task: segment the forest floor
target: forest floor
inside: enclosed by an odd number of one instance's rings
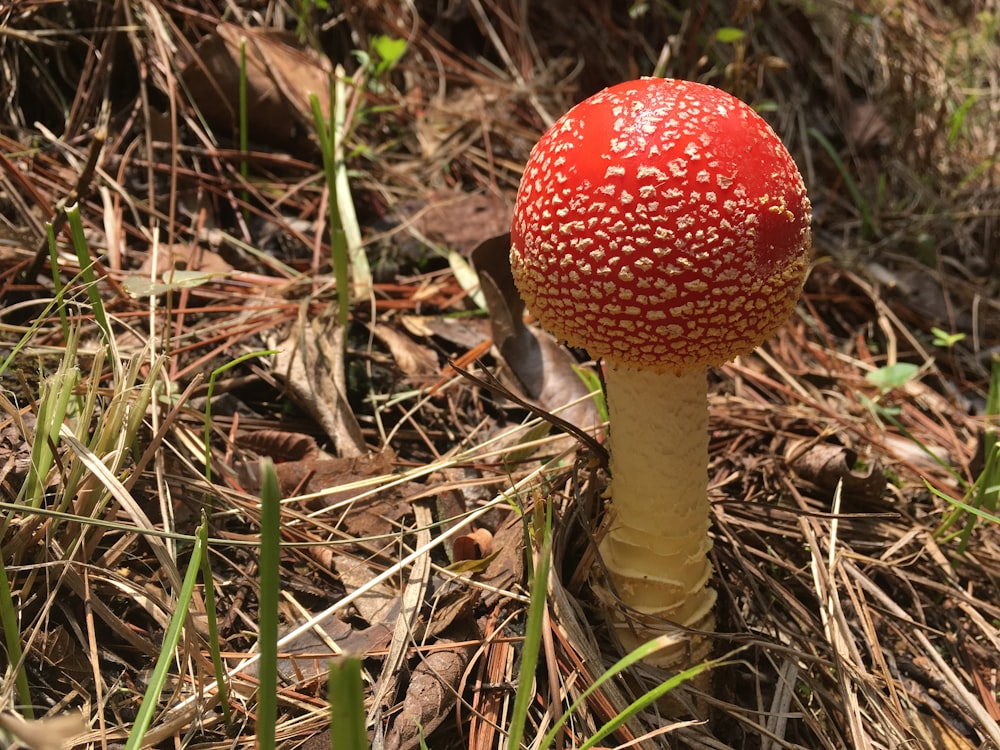
[[[597,0],[339,3],[322,1],[25,0],[0,5],[0,621],[3,630],[0,747],[241,747],[255,744],[262,703],[258,645],[266,623],[279,622],[276,746],[330,747],[329,663],[337,653],[361,656],[368,743],[377,748],[506,748],[511,724],[525,720],[522,746],[533,748],[562,720],[554,746],[737,748],[1000,748],[1000,538],[997,415],[1000,411],[1000,4],[995,0],[601,2]],[[575,711],[570,708],[621,655],[606,626],[611,602],[592,587],[606,486],[598,365],[531,329],[554,363],[542,381],[525,384],[524,363],[499,353],[521,324],[506,277],[507,233],[521,169],[540,134],[574,103],[612,83],[650,74],[708,82],[747,100],[773,125],[801,167],[814,207],[812,268],[798,309],[772,341],[710,374],[710,494],[718,621],[708,679],[677,687],[676,701],[629,710],[639,694],[667,677],[639,664],[596,687]],[[280,562],[264,571],[268,484],[272,461],[280,495]],[[533,632],[541,655],[533,672],[518,674]],[[280,598],[273,612],[260,606],[269,573]],[[551,570],[547,586],[528,588],[544,554]],[[696,719],[671,711],[689,698],[700,708]],[[578,428],[551,426],[552,411]]]

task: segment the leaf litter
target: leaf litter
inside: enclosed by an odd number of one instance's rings
[[[436,747],[503,747],[524,630],[527,519],[545,501],[557,516],[545,643],[528,724],[538,737],[617,657],[604,625],[609,605],[591,590],[605,484],[598,402],[576,368],[598,370],[526,322],[503,268],[506,213],[528,150],[554,115],[601,86],[654,70],[716,83],[760,105],[803,165],[816,209],[817,261],[798,312],[771,343],[712,374],[710,465],[720,622],[716,653],[737,655],[713,674],[709,723],[676,722],[651,708],[606,741],[652,747],[1000,747],[997,695],[997,525],[977,522],[965,553],[939,525],[981,470],[992,422],[983,417],[991,363],[1000,347],[995,120],[999,58],[988,34],[997,12],[912,3],[868,15],[798,3],[634,6],[631,16],[592,4],[471,2],[443,10],[431,5],[226,7],[204,0],[189,8],[167,3],[15,4],[1,10],[0,57],[8,84],[0,142],[0,281],[3,364],[0,547],[17,609],[32,701],[54,716],[84,708],[88,728],[69,724],[77,747],[110,746],[126,738],[180,580],[184,544],[152,534],[192,534],[202,507],[210,510],[221,644],[236,695],[252,697],[256,607],[257,459],[275,457],[283,495],[284,541],[280,735],[283,746],[327,747],[324,664],[342,650],[365,656],[372,738],[380,747],[415,748],[421,725]],[[59,201],[78,195],[101,292],[124,355],[145,359],[159,395],[116,472],[77,438],[61,439],[37,509],[20,503],[44,382],[56,371],[66,334],[51,300],[62,287],[72,319],[84,332],[81,362],[100,346]],[[375,281],[345,329],[335,325],[322,184],[307,94],[324,94],[336,63],[350,70],[348,153],[351,187]],[[146,739],[155,744],[230,742],[207,688],[204,600],[195,597],[172,700]],[[605,684],[566,725],[561,746],[578,746],[628,705],[630,693],[663,677],[639,670],[627,681]],[[81,377],[77,396],[93,409],[66,416],[79,435],[99,430],[114,397],[108,364]],[[407,40],[395,65],[364,69],[361,55],[377,37]],[[241,55],[252,101],[248,151],[237,145]],[[204,476],[205,377],[213,372],[210,483]],[[44,222],[55,224],[57,267],[50,270]],[[85,471],[88,491],[63,498],[60,488]],[[272,348],[281,353],[224,369],[239,356]]]

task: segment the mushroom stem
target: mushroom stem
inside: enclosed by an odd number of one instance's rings
[[[665,633],[670,623],[707,632],[714,628],[713,606],[717,593],[707,585],[713,571],[707,555],[711,548],[707,486],[708,431],[707,376],[704,368],[673,375],[610,366],[606,370],[610,424],[612,520],[600,547],[610,581],[623,603],[633,610],[631,622],[622,614],[614,625],[627,649]],[[660,666],[681,668],[705,657],[710,649],[707,640],[680,635],[676,646],[661,651],[654,660]]]

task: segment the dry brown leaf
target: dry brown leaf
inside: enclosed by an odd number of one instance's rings
[[[944,718],[935,713],[933,714],[925,714],[921,716],[924,728],[933,739],[935,750],[976,750],[980,745],[975,745],[962,735]]]
[[[56,624],[49,627],[36,642],[37,653],[40,654],[46,668],[56,667],[61,673],[68,675],[82,684],[93,677],[92,667],[86,655],[81,649],[78,641],[71,636],[64,626]]]
[[[492,194],[462,192],[453,190],[441,190],[433,193],[424,201],[406,203],[397,207],[395,216],[403,222],[403,227],[421,243],[436,245],[467,255],[486,237],[503,233],[510,227],[511,209],[506,202]]]
[[[493,554],[493,534],[486,529],[479,528],[467,534],[459,536],[454,539],[452,552],[453,562],[468,560],[481,560]]]
[[[353,605],[363,619],[370,624],[381,623],[395,623],[400,611],[400,598],[396,587],[384,581],[369,589],[361,596],[354,600]],[[362,561],[339,554],[333,561],[333,566],[349,595],[361,587],[367,586],[382,571]]]
[[[437,375],[439,371],[439,363],[437,354],[431,349],[418,343],[392,326],[375,322],[371,327],[372,333],[389,351],[395,364],[407,377],[414,378],[433,375]]]
[[[157,279],[168,279],[169,272],[176,270],[201,271],[206,274],[228,274],[234,271],[234,267],[222,258],[218,253],[203,248],[196,244],[176,243],[172,245],[161,245],[158,252],[147,254],[138,271],[138,276],[153,276]]]
[[[321,452],[314,438],[306,434],[302,433],[268,429],[262,429],[238,435],[235,442],[238,447],[251,450],[260,455],[267,456],[280,461],[300,461],[315,460],[320,456]]]
[[[320,510],[357,495],[357,490],[343,490],[339,488],[362,479],[390,472],[394,455],[391,450],[387,449],[374,454],[339,458],[328,457],[322,451],[314,458],[277,463],[275,467],[283,497],[308,494],[315,495],[307,500],[306,507],[310,510]],[[252,490],[259,489],[259,467],[257,462],[250,462],[245,465],[246,487]]]
[[[407,315],[400,318],[402,324],[413,336],[434,336],[458,349],[472,350],[490,338],[489,322],[481,319],[465,317],[459,318],[439,316],[427,316]]]
[[[856,149],[862,149],[870,145],[884,145],[891,136],[892,130],[881,114],[878,105],[870,101],[862,101],[851,105],[849,109],[846,131],[847,140]]]
[[[543,410],[551,413],[571,402],[577,403],[558,412],[561,418],[585,431],[591,430],[601,422],[587,387],[575,371],[576,362],[571,354],[546,332],[526,326],[523,321],[525,306],[514,284],[509,262],[510,235],[502,235],[482,242],[471,254],[489,310],[494,343],[528,399]]]
[[[785,450],[785,459],[789,466],[802,479],[826,491],[833,491],[841,482],[846,497],[856,500],[878,500],[886,486],[886,477],[878,465],[870,462],[864,469],[856,469],[858,454],[846,446],[802,440],[789,442]]]
[[[278,668],[280,678],[289,683],[301,683],[327,674],[329,658],[340,653],[351,655],[364,656],[384,649],[388,643],[391,633],[384,623],[374,623],[366,628],[357,628],[334,614],[318,622],[314,627],[300,634],[285,645],[279,653]],[[254,678],[259,674],[259,662],[255,662],[246,668],[245,673]],[[291,628],[284,628],[284,632],[289,632]]]
[[[235,133],[238,125],[241,50],[245,50],[246,66],[247,109],[250,115],[250,141],[300,153],[307,145],[314,128],[308,95],[315,93],[324,112],[329,111],[329,80],[332,73],[328,61],[299,48],[292,34],[249,28],[223,23],[216,27],[215,34],[206,36],[196,47],[196,59],[189,61],[180,74],[193,104],[210,126],[225,133]]]
[[[480,577],[482,582],[497,590],[506,590],[523,581],[525,560],[524,529],[520,518],[514,518],[507,524],[497,530],[493,539],[493,545],[498,553],[490,562],[486,570]],[[484,592],[483,597],[484,603],[489,606],[496,601],[498,595],[492,592]]]
[[[0,729],[13,734],[22,742],[23,746],[35,750],[59,750],[72,745],[74,740],[83,735],[87,728],[87,722],[82,712],[72,711],[57,715],[44,717],[36,720],[27,720],[12,711],[0,712]]]
[[[405,696],[402,709],[395,719],[385,739],[385,750],[410,750],[419,746],[422,736],[427,736],[442,723],[455,705],[462,676],[469,659],[469,649],[457,645],[451,650],[436,650],[427,655],[413,671]],[[438,641],[438,647],[450,642],[443,639]]]
[[[310,321],[304,309],[296,324],[285,339],[273,345],[279,352],[274,359],[275,375],[284,379],[290,395],[324,430],[333,442],[339,456],[356,456],[367,452],[363,435],[345,395],[344,347],[343,342],[344,330],[334,322],[332,312]]]

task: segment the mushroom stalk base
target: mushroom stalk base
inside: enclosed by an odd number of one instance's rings
[[[611,486],[611,523],[600,548],[612,589],[631,612],[620,612],[612,622],[626,649],[669,633],[676,633],[676,641],[649,660],[658,667],[682,669],[707,657],[711,645],[707,639],[671,628],[671,624],[706,632],[714,629],[715,590],[708,586],[711,575],[707,476],[708,436],[707,377],[704,369],[676,376],[607,367],[606,374],[610,422]]]

